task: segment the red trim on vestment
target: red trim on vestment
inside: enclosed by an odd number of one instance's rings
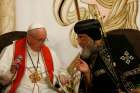
[[[44,44],[41,48],[42,53],[44,58],[45,61],[46,59],[45,64],[46,70],[47,70],[52,84],[53,82],[53,72],[54,70],[52,57],[48,47],[47,48]]]

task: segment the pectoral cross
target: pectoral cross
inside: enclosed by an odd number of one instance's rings
[[[41,74],[37,71],[36,71],[30,75],[29,78],[31,79],[32,83],[36,83],[41,80]]]

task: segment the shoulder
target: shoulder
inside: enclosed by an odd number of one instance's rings
[[[5,47],[4,47],[0,53],[0,57],[1,57],[6,53],[10,53],[8,52],[13,51],[14,45],[14,43],[9,45]]]

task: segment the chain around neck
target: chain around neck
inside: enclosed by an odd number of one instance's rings
[[[39,62],[39,51],[38,54],[37,65],[36,67],[31,56],[28,50],[28,49],[27,47],[27,52],[32,63],[33,67],[35,70],[36,71],[37,71]]]

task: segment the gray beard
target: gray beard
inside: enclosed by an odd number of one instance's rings
[[[90,49],[86,49],[88,48],[84,49],[83,49],[81,54],[81,58],[84,59],[88,59],[90,57],[91,53]]]
[[[89,59],[91,55],[96,54],[98,54],[96,53],[100,50],[99,49],[94,47],[92,48],[85,48],[82,50],[81,57],[83,59]]]

